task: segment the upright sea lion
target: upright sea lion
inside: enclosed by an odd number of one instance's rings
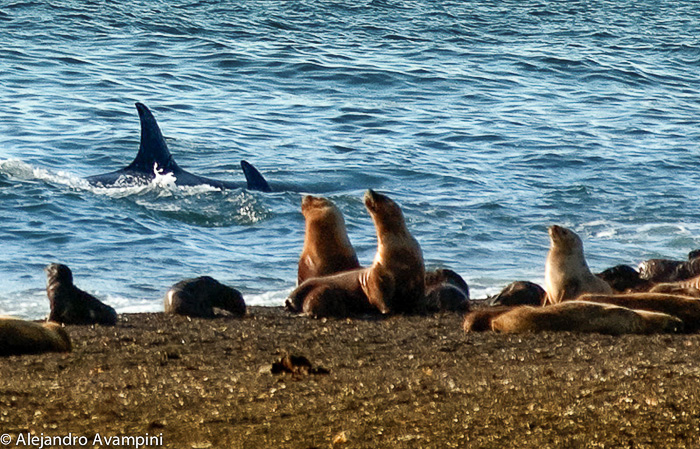
[[[0,317],[0,356],[41,353],[44,352],[69,352],[72,348],[71,341],[66,331],[58,324],[54,322],[39,323],[8,317]]]
[[[325,276],[354,269],[361,268],[354,249],[348,237],[343,216],[339,209],[329,199],[308,195],[303,198],[301,208],[305,221],[305,236],[303,249],[299,260],[297,284],[299,285],[307,279],[315,277]]]
[[[227,286],[208,276],[196,278],[183,280],[173,285],[165,296],[164,307],[165,312],[195,317],[211,318],[216,316],[215,308],[227,311],[235,315],[242,316],[246,314],[246,306],[240,291]]]
[[[582,241],[575,232],[560,226],[554,225],[549,228],[550,248],[546,261],[545,270],[545,289],[547,293],[546,303],[556,304],[569,299],[574,299],[584,293],[599,293],[612,294],[613,290],[605,281],[592,274],[585,260]]]
[[[469,289],[468,285],[460,275],[451,269],[440,268],[431,271],[427,271],[425,279],[426,287],[426,306],[429,311],[452,311],[463,312],[469,310]]]
[[[676,317],[667,314],[631,309],[614,305],[583,301],[568,301],[545,307],[520,306],[498,316],[491,321],[493,330],[503,332],[525,332],[562,331],[600,333],[616,335],[625,334],[644,334],[668,332],[680,332],[683,328],[683,322]]]
[[[285,302],[290,311],[302,312],[315,316],[344,316],[351,314],[378,312],[383,314],[396,313],[417,313],[425,311],[425,271],[421,248],[407,228],[403,214],[398,204],[385,195],[369,190],[364,195],[364,203],[373,220],[376,229],[378,244],[373,264],[368,268],[352,270],[329,276],[308,279],[296,288]]]
[[[116,311],[93,296],[77,288],[73,283],[72,271],[66,265],[53,263],[44,268],[47,275],[47,295],[50,301],[51,310],[48,320],[66,324],[95,324],[112,325],[116,324],[117,318]]]
[[[579,299],[582,300],[615,305],[629,308],[637,310],[644,310],[658,312],[672,315],[681,319],[684,323],[686,332],[695,332],[700,330],[700,301],[696,299],[688,297],[670,294],[658,293],[633,293],[629,294],[608,295],[606,294],[588,294],[580,296]]]
[[[488,299],[488,305],[495,306],[501,305],[505,306],[524,305],[542,305],[545,299],[546,293],[544,289],[539,285],[529,281],[515,281],[508,285],[498,294]]]

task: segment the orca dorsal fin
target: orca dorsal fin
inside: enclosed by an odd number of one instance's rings
[[[137,102],[135,105],[139,114],[141,129],[141,133],[139,150],[135,160],[126,168],[132,170],[152,172],[156,164],[158,169],[168,173],[180,171],[171,154],[156,120],[151,112],[144,104]]]
[[[246,161],[242,159],[241,166],[247,181],[247,189],[265,192],[271,192],[272,190],[267,182],[262,175],[256,168]]]

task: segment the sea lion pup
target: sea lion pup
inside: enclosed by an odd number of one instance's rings
[[[58,324],[54,322],[37,323],[9,317],[0,317],[0,356],[42,353],[43,352],[66,352],[71,351],[72,347],[71,341],[66,331]]]
[[[487,299],[490,306],[497,306],[501,305],[505,306],[524,305],[542,305],[545,299],[546,293],[544,289],[539,285],[529,281],[515,281],[508,285],[498,294]]]
[[[561,226],[553,225],[548,228],[551,243],[545,266],[545,289],[547,293],[545,304],[556,304],[569,299],[574,299],[584,293],[599,293],[612,294],[613,290],[605,281],[592,274],[585,260],[582,241],[576,233]]]
[[[629,334],[643,334],[673,332],[678,332],[683,329],[683,323],[679,318],[667,314],[631,309],[614,305],[583,301],[568,301],[545,307],[520,306],[498,316],[491,321],[492,330],[511,333],[519,332],[564,331],[610,334],[614,335]]]
[[[246,305],[240,291],[227,286],[208,276],[183,280],[173,285],[166,294],[164,302],[164,312],[194,317],[211,318],[217,316],[215,308],[227,311],[234,315],[243,316],[246,312]]]
[[[654,285],[649,281],[641,278],[639,272],[629,265],[618,265],[607,269],[600,273],[595,274],[609,284],[613,291],[621,293],[626,292],[631,292],[646,291]]]
[[[44,268],[47,275],[47,295],[50,301],[51,311],[47,321],[54,321],[58,323],[84,325],[91,324],[116,325],[117,315],[116,311],[93,296],[77,288],[73,283],[73,277],[70,268],[62,264],[53,263]]]
[[[488,307],[480,308],[469,312],[465,315],[462,327],[465,332],[483,332],[491,330],[492,326],[491,324],[492,320],[504,313],[508,312],[518,306],[492,306]]]
[[[469,289],[468,285],[460,275],[451,269],[440,268],[431,271],[427,271],[425,279],[426,287],[426,306],[428,310],[432,312],[443,311],[452,311],[463,312],[469,310]]]
[[[291,292],[286,302],[287,308],[292,311],[305,313],[314,316],[328,316],[341,317],[349,315],[381,312],[382,314],[397,313],[421,313],[425,311],[425,271],[421,248],[406,226],[403,214],[399,206],[387,196],[369,189],[364,196],[364,203],[374,222],[378,240],[376,256],[370,267],[348,271],[329,276],[308,279]]]
[[[663,313],[672,315],[681,319],[685,325],[685,331],[690,332],[696,332],[700,330],[700,301],[689,297],[670,294],[658,293],[632,293],[630,294],[607,295],[599,294],[586,294],[578,298],[579,300],[610,304],[637,310],[643,310]]]
[[[359,268],[361,268],[354,249],[348,237],[343,215],[333,202],[325,198],[308,195],[302,199],[301,209],[305,219],[305,235],[303,249],[299,260],[297,286],[309,278],[324,276]]]

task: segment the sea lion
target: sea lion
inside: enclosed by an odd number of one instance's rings
[[[683,281],[665,283],[660,283],[655,285],[647,291],[650,293],[661,293],[684,296],[700,299],[700,276]]]
[[[361,268],[354,249],[348,237],[343,215],[333,202],[325,198],[308,195],[303,198],[301,208],[305,221],[305,232],[304,245],[299,259],[297,285],[310,278],[324,276],[359,268]]]
[[[578,301],[568,301],[545,307],[520,306],[498,316],[491,321],[492,329],[501,332],[524,332],[563,331],[597,333],[616,335],[627,334],[673,333],[683,330],[683,321],[669,314],[638,310],[607,304],[576,300]]]
[[[545,299],[546,293],[544,289],[538,284],[528,281],[515,281],[508,285],[498,294],[488,299],[488,305],[495,306],[501,305],[505,306],[524,305],[542,305]]]
[[[688,260],[684,261],[668,259],[651,259],[641,262],[638,267],[640,277],[653,283],[659,283],[674,282],[688,279],[700,275],[700,250],[693,250],[688,255]]]
[[[586,294],[579,297],[579,300],[610,304],[637,310],[644,310],[658,312],[672,315],[681,319],[685,325],[685,331],[690,332],[696,332],[700,330],[700,301],[696,299],[688,297],[670,294],[658,293],[633,293],[629,294],[605,295],[607,294]]]
[[[51,311],[47,320],[65,324],[76,324],[81,325],[92,324],[115,325],[117,320],[117,315],[116,311],[93,296],[77,288],[73,283],[73,276],[70,268],[62,264],[53,263],[44,268],[47,275],[47,295],[50,301]]]
[[[71,341],[66,331],[58,324],[54,322],[39,323],[8,317],[0,317],[0,356],[42,353],[45,352],[66,352],[71,351],[72,347]]]
[[[196,278],[183,280],[173,285],[166,294],[164,302],[164,309],[166,313],[170,313],[194,317],[211,318],[216,316],[215,308],[227,311],[234,315],[243,316],[246,312],[246,305],[240,291],[227,286],[208,276]]]
[[[641,279],[639,272],[629,265],[618,265],[607,269],[595,275],[607,282],[615,292],[638,291],[647,291],[653,284],[647,280]]]
[[[606,282],[592,274],[585,260],[582,241],[576,233],[564,227],[553,225],[548,228],[551,243],[545,266],[545,289],[547,293],[546,304],[557,304],[564,300],[573,299],[584,293],[599,293],[612,294],[613,290]]]
[[[493,319],[513,309],[518,306],[508,306],[502,305],[500,306],[492,306],[481,308],[471,311],[465,315],[462,327],[465,332],[481,332],[488,331],[492,329],[491,323]]]
[[[441,311],[449,311],[464,312],[469,310],[469,289],[468,285],[460,275],[451,269],[440,268],[431,271],[427,271],[425,279],[426,287],[426,306],[428,310],[432,312]]]
[[[364,196],[364,203],[374,222],[378,243],[374,261],[370,267],[348,271],[329,276],[308,279],[291,292],[286,302],[287,308],[292,311],[305,313],[314,316],[343,316],[368,313],[421,313],[425,311],[425,271],[421,248],[407,228],[401,208],[387,196],[369,189]]]

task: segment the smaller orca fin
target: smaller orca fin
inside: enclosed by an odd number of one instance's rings
[[[255,190],[265,192],[272,192],[272,190],[267,182],[262,175],[256,168],[246,161],[242,159],[241,166],[247,181],[247,190]]]
[[[153,171],[156,163],[159,170],[163,170],[167,173],[180,171],[171,154],[157,122],[150,110],[143,104],[138,101],[135,105],[139,114],[141,129],[140,147],[137,156],[127,169],[149,172]]]

